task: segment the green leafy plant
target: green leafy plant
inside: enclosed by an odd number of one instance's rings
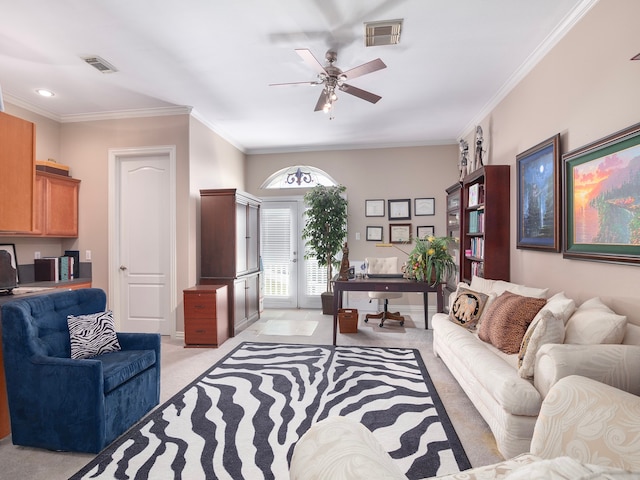
[[[449,243],[453,240],[448,237],[438,237],[431,236],[421,239],[417,239],[414,248],[409,255],[406,266],[406,273],[408,277],[413,278],[419,281],[425,281],[435,285],[446,281],[448,277],[454,274],[456,270],[456,265],[453,258],[449,252]]]
[[[347,188],[343,186],[328,186],[318,185],[307,192],[303,198],[309,208],[305,212],[307,221],[302,233],[302,238],[306,240],[306,245],[310,248],[304,258],[317,258],[318,265],[327,267],[327,291],[332,292],[331,282],[333,265],[336,261],[335,256],[341,250],[347,233],[346,229],[347,223],[347,201],[342,195]]]

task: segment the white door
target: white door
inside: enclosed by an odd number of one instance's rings
[[[110,265],[110,279],[113,307],[121,331],[154,332],[169,335],[175,333],[175,320],[173,312],[175,307],[175,172],[175,147],[160,147],[157,148],[110,151],[113,158],[113,228],[111,232]]]
[[[305,243],[302,239],[302,229],[304,225],[304,204],[301,197],[296,199],[276,200],[264,199],[261,208],[261,250],[264,286],[264,308],[321,308],[320,294],[326,289],[326,269],[318,267],[315,259],[304,259]]]

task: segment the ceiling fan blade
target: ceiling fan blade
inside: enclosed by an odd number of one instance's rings
[[[346,76],[346,78],[350,80],[357,77],[380,70],[386,68],[386,64],[379,58],[353,68],[342,73]]]
[[[325,69],[319,61],[315,57],[310,50],[306,49],[295,49],[296,53],[314,70],[318,73],[328,75]]]
[[[325,89],[323,89],[320,95],[317,103],[315,107],[314,111],[322,111],[324,107],[328,100],[327,93]]]
[[[320,84],[320,83],[316,81],[310,82],[311,81],[307,81],[303,82],[299,82],[279,83],[269,84],[269,86],[296,86],[300,85],[301,86],[315,86]]]
[[[338,88],[343,92],[350,94],[367,101],[374,104],[378,102],[382,97],[367,91],[358,88],[347,84],[344,84]]]

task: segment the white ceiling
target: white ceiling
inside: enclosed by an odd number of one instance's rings
[[[452,143],[476,124],[597,0],[236,0],[224,2],[217,0],[0,0],[0,82],[5,100],[62,122],[189,111],[234,145],[248,153],[395,146],[407,146]],[[376,105],[340,92],[334,119],[313,110],[322,87],[271,87],[270,83],[314,81],[315,73],[293,50],[297,48],[309,48],[324,65],[324,53],[330,48],[338,49],[337,65],[344,71],[379,57],[388,68],[348,81],[352,85],[383,97]],[[400,44],[395,46],[364,47],[364,21],[404,19]],[[96,54],[115,66],[119,72],[104,75],[83,62],[79,57]],[[40,98],[34,91],[44,87],[56,93],[53,98]]]

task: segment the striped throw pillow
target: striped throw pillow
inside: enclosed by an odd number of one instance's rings
[[[71,359],[77,359],[93,357],[102,354],[121,350],[115,330],[112,311],[106,311],[93,314],[76,316],[70,315],[67,317],[67,321],[69,329],[71,350]]]

